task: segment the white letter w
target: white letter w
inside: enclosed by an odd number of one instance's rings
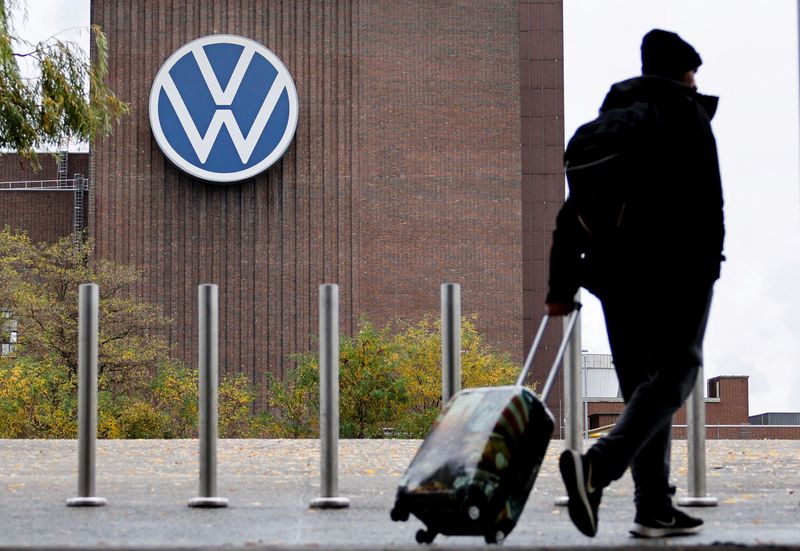
[[[163,83],[163,87],[190,142],[201,163],[205,164],[222,126],[226,127],[242,163],[247,163],[285,87],[282,74],[278,73],[247,135],[244,136],[231,110],[225,107],[232,104],[254,54],[254,49],[250,46],[245,46],[235,68],[225,89],[222,89],[202,46],[196,46],[192,51],[210,93],[216,105],[220,107],[214,114],[205,135],[201,136],[179,92],[170,75],[166,74]]]

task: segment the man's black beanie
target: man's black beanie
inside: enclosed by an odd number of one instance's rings
[[[676,80],[681,80],[684,74],[690,70],[696,70],[702,63],[700,56],[691,45],[680,38],[678,34],[658,29],[653,29],[644,36],[641,47],[642,65],[642,74],[647,75],[655,75]]]

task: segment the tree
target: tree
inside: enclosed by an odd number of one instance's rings
[[[7,228],[0,233],[0,298],[3,308],[9,309],[17,321],[19,346],[25,355],[40,359],[54,359],[73,373],[77,374],[78,358],[78,288],[81,283],[97,283],[100,289],[99,374],[132,385],[131,377],[144,375],[158,363],[168,358],[168,347],[160,332],[169,322],[160,312],[158,306],[127,297],[121,291],[139,279],[137,270],[101,259],[89,264],[88,258],[93,246],[91,239],[77,242],[71,237],[66,237],[53,244],[33,243],[26,233],[13,231]],[[120,377],[126,370],[128,377]]]
[[[128,106],[113,93],[106,84],[108,69],[108,45],[106,37],[98,26],[92,26],[90,31],[94,39],[95,54],[93,63],[77,44],[52,38],[38,43],[30,43],[15,34],[12,13],[20,4],[20,0],[0,0],[0,148],[14,150],[35,162],[35,149],[50,146],[63,147],[68,140],[87,141],[109,134],[113,123],[128,112]],[[31,79],[23,78],[18,61],[21,57],[31,60],[37,75]]]
[[[12,356],[0,357],[0,438],[74,437],[76,432],[78,365],[78,290],[81,283],[97,283],[100,289],[100,308],[98,378],[98,435],[104,438],[153,438],[192,437],[197,431],[198,387],[197,371],[172,358],[162,331],[169,320],[161,314],[158,305],[131,298],[124,294],[125,288],[140,278],[135,269],[100,260],[88,261],[93,244],[91,240],[77,240],[72,235],[53,244],[31,242],[27,234],[6,229],[0,232],[0,309],[16,320],[19,337]],[[250,436],[254,395],[249,380],[242,374],[222,375],[219,386],[220,437]]]

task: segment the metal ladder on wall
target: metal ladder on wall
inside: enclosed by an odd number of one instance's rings
[[[87,189],[86,180],[81,174],[75,174],[72,185],[73,191],[73,232],[76,248],[80,246],[83,238],[82,233],[86,226],[85,215],[85,196]],[[58,175],[59,187],[68,185],[68,179],[67,179],[69,167],[68,162],[69,153],[66,151],[60,151],[58,161]]]
[[[86,189],[85,180],[80,174],[74,174],[74,196],[73,219],[73,230],[77,246],[81,239],[81,233],[85,228],[84,205],[84,197]]]
[[[61,151],[58,156],[58,178],[59,184],[65,184],[67,179],[68,171],[68,151]]]

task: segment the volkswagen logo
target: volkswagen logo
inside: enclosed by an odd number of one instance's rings
[[[157,74],[152,86],[149,103],[150,124],[157,144],[167,158],[183,171],[197,178],[216,183],[234,183],[252,177],[264,171],[281,158],[294,137],[298,116],[298,97],[291,75],[277,56],[263,45],[246,38],[230,35],[212,35],[197,39],[183,46],[168,58]]]

